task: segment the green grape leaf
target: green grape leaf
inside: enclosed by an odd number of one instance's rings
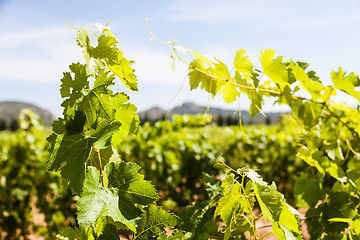
[[[215,68],[209,68],[209,72],[214,76],[218,78],[220,78],[224,80],[228,80],[231,79],[229,71],[226,65],[222,62],[218,60],[217,61],[217,62],[213,64]]]
[[[119,197],[116,191],[104,188],[101,184],[99,171],[93,167],[88,167],[85,177],[84,187],[83,192],[80,198],[76,204],[77,208],[77,217],[80,228],[84,229],[85,228],[90,226],[95,223],[100,216],[107,216],[111,217],[114,221],[118,221],[124,224],[133,231],[135,230],[134,222],[127,219],[123,216],[119,209]]]
[[[115,78],[113,74],[108,75],[108,72],[104,72],[106,71],[104,69],[100,69],[95,81],[94,80],[94,85],[92,89],[93,92],[100,93],[106,93],[108,92],[107,88],[110,86],[115,84],[114,80]]]
[[[104,229],[103,233],[99,236],[98,240],[120,240],[120,238],[115,225],[111,224],[107,224]]]
[[[117,192],[119,197],[118,204],[121,212],[125,217],[129,219],[133,219],[137,217],[141,214],[141,210],[136,206],[138,204],[147,205],[159,199],[157,192],[153,185],[149,181],[143,180],[144,176],[136,172],[141,168],[137,164],[131,163],[122,162],[118,163],[110,162],[105,168],[106,175],[108,176],[108,187],[112,189]]]
[[[255,195],[265,219],[268,219],[273,224],[274,232],[278,237],[280,239],[287,239],[283,236],[290,237],[286,235],[291,233],[298,238],[301,233],[298,220],[294,214],[299,214],[298,212],[287,204],[282,194],[277,191],[275,183],[273,183],[269,186],[256,172],[252,170],[248,170],[245,175],[250,178],[253,183],[254,191]]]
[[[223,188],[219,185],[221,185],[221,181],[215,178],[212,178],[209,174],[205,173],[203,173],[203,176],[205,188],[209,195],[210,199],[214,199],[216,197],[221,195],[223,190]]]
[[[68,72],[64,73],[64,78],[63,76],[60,92],[62,97],[67,97],[60,106],[65,107],[63,112],[65,116],[69,117],[74,115],[74,113],[77,109],[75,104],[83,97],[83,91],[89,88],[88,75],[86,71],[86,66],[79,63],[75,64],[68,66],[73,74]],[[71,76],[74,75],[74,77]]]
[[[288,76],[288,72],[285,64],[282,63],[282,58],[280,55],[278,58],[274,59],[275,55],[275,51],[273,50],[268,49],[263,52],[261,52],[261,58],[260,58],[264,74],[266,74],[274,83],[279,84],[281,88],[282,88],[289,84],[288,81],[289,81]]]
[[[62,84],[60,89],[61,97],[65,98],[66,97],[78,97],[82,89],[90,87],[89,86],[88,77],[86,71],[86,66],[83,65],[79,63],[75,63],[77,64],[71,64],[69,67],[74,76],[74,80],[70,72],[66,72],[65,71],[64,76],[61,80]]]
[[[254,186],[254,191],[256,196],[265,219],[269,219],[272,224],[275,235],[280,239],[301,239],[301,231],[299,227],[299,222],[294,214],[299,214],[296,210],[287,205],[284,198],[282,194],[276,190],[276,187],[274,183],[269,186],[267,186],[257,183]]]
[[[311,178],[308,174],[304,173],[303,172],[297,180],[296,180],[294,188],[294,195],[302,199],[311,207],[315,207],[315,206],[322,197],[323,195],[323,191],[321,187],[321,183],[316,179]]]
[[[50,147],[49,149],[50,155],[48,163],[48,169],[57,171],[60,167],[62,168],[61,173],[62,177],[68,180],[71,187],[78,195],[81,191],[85,175],[85,165],[90,155],[91,149],[95,143],[97,148],[106,148],[110,143],[110,139],[113,133],[117,131],[120,125],[118,122],[111,122],[107,120],[100,121],[100,117],[95,131],[94,129],[88,137],[80,133],[69,134],[63,125],[64,121],[60,120],[53,125],[54,133],[47,139],[50,143]],[[73,127],[67,130],[74,131]]]
[[[240,95],[240,92],[237,91],[237,86],[235,85],[231,82],[225,82],[224,85],[224,87],[220,89],[220,92],[223,96],[223,98],[226,103],[230,103],[235,101],[237,97],[241,96]]]
[[[119,49],[115,46],[118,42],[114,36],[110,36],[100,35],[98,38],[98,44],[95,48],[93,47],[89,48],[88,51],[91,57],[92,57],[100,59],[105,59],[110,63],[116,63]]]
[[[316,72],[314,71],[308,71],[307,74],[312,81],[313,79],[313,81],[321,83],[320,79],[317,75],[316,77]]]
[[[227,228],[227,232],[225,233],[231,234],[234,236],[240,237],[238,238],[240,239],[246,239],[244,235],[245,235],[245,232],[249,232],[251,229],[251,227],[248,221],[244,218],[238,218],[235,222],[231,223],[233,224]],[[241,237],[243,238],[240,238]]]
[[[314,81],[309,78],[308,74],[306,74],[303,68],[302,68],[298,65],[291,62],[290,67],[291,69],[292,67],[292,72],[297,80],[300,82],[300,87],[308,91],[311,95],[314,101],[316,101],[320,98],[321,94],[321,90],[322,92],[324,89],[323,85],[321,83]]]
[[[302,238],[301,234],[294,232],[289,229],[285,226],[277,222],[273,223],[272,224],[273,232],[279,240],[301,240],[304,238]]]
[[[263,96],[261,92],[254,91],[250,91],[248,95],[250,100],[251,100],[251,104],[250,107],[249,112],[252,117],[256,116],[260,111],[262,107],[263,102]]]
[[[123,93],[116,93],[111,99],[111,103],[115,110],[115,119],[122,124],[118,133],[113,136],[113,142],[115,146],[120,144],[126,135],[136,135],[140,129],[140,121],[138,115],[136,114],[137,108],[132,104],[128,102],[129,97]]]
[[[317,160],[314,159],[312,155],[317,150],[309,150],[309,149],[305,147],[300,147],[296,155],[298,157],[303,160],[308,164],[313,167],[314,167],[323,175],[325,175],[325,171],[324,170]]]
[[[174,227],[177,223],[178,219],[175,215],[166,211],[161,208],[152,204],[145,208],[139,220],[137,220],[137,225],[136,232],[133,239],[136,240],[147,240],[157,236],[163,232],[165,227],[170,228]]]
[[[284,200],[279,222],[281,225],[285,227],[284,231],[286,232],[287,230],[291,231],[291,233],[297,237],[300,237],[301,233],[301,231],[299,227],[300,225],[300,220],[295,216],[301,214],[296,210],[292,208],[292,207],[285,203],[285,200]]]
[[[357,211],[355,207],[353,202],[352,202],[350,194],[346,192],[330,192],[329,195],[329,200],[328,207],[329,205],[328,219],[335,218],[351,218],[351,219],[356,216]]]
[[[339,181],[343,183],[345,183],[347,179],[345,174],[342,168],[336,163],[332,161],[325,155],[323,151],[316,151],[313,155],[312,153],[312,158],[319,163],[319,164],[322,168],[326,172]]]
[[[279,221],[283,203],[283,196],[278,192],[276,188],[275,183],[269,186],[266,186],[255,182],[254,187],[254,191],[265,219],[269,219],[271,222],[278,221]]]
[[[71,74],[68,72],[63,73],[64,77],[61,79],[62,85],[61,83],[60,93],[62,98],[69,97],[70,97],[70,93],[71,93],[70,89],[72,85],[73,81]]]
[[[62,229],[59,234],[57,234],[56,238],[59,239],[65,239],[72,240],[79,239],[83,239],[81,231],[77,228],[74,228],[68,227],[63,229]]]
[[[117,44],[118,42],[111,32],[108,29],[102,32],[104,33],[98,37],[98,44],[95,48],[90,45],[90,39],[86,31],[80,31],[78,37],[78,44],[86,50],[84,52],[89,72],[93,73],[102,68],[105,67],[115,74],[125,85],[125,86],[134,91],[137,91],[137,82],[136,77],[134,73],[134,69],[130,66],[132,62],[123,57],[123,51],[118,49]],[[104,60],[107,65],[105,66],[101,60]],[[92,63],[90,60],[91,56],[93,59]],[[105,32],[108,35],[104,35]]]
[[[71,85],[73,91],[78,92],[85,88],[89,88],[88,76],[86,71],[86,67],[83,65],[79,63],[75,64],[73,64],[69,66],[70,70],[74,73],[74,80]]]
[[[114,134],[118,132],[120,127],[121,127],[121,123],[115,121],[111,122],[110,120],[106,119],[98,118],[97,124],[97,128],[92,132],[92,137],[96,137],[96,141],[94,142],[93,147],[96,149],[103,149],[108,148],[111,144],[111,140]]]
[[[198,53],[191,50],[190,51],[196,58],[198,60],[203,63],[207,64],[209,67],[216,61],[213,59],[209,59],[208,57]]]
[[[331,78],[333,82],[335,88],[339,89],[347,93],[359,101],[360,101],[360,92],[355,90],[355,85],[353,85],[358,83],[358,77],[353,73],[348,74],[350,75],[344,76],[346,75],[342,69],[340,67],[338,72],[332,71],[331,74]]]
[[[93,48],[91,45],[91,40],[87,30],[82,29],[78,31],[77,39],[78,45],[83,48],[84,48],[83,54],[86,61],[86,69],[88,74],[91,75],[95,74],[98,70],[103,69],[105,65],[103,61],[101,59],[91,58],[90,53]]]
[[[48,164],[48,169],[57,171],[66,161],[66,165],[62,169],[61,173],[62,177],[66,178],[69,182],[71,187],[76,193],[80,193],[84,179],[85,167],[85,162],[87,161],[92,145],[96,140],[92,138],[86,138],[81,134],[69,135],[63,134],[57,135],[54,133],[47,139],[53,147],[50,156]]]
[[[354,229],[355,234],[360,235],[360,219],[357,219],[353,221],[351,225],[352,225],[353,231]]]
[[[87,30],[82,29],[78,31],[77,38],[77,42],[79,46],[84,48],[86,49],[91,46],[91,40]]]
[[[108,65],[107,68],[111,71],[124,83],[126,87],[133,91],[137,91],[138,90],[137,85],[137,81],[136,76],[134,73],[134,69],[130,66],[131,62],[124,57],[123,56],[123,52],[119,50],[118,49],[117,61]]]
[[[257,172],[251,169],[250,169],[244,173],[246,174],[246,175],[249,179],[250,177],[250,180],[256,184],[259,184],[263,186],[267,186],[267,182],[265,182]]]
[[[253,71],[253,65],[249,59],[249,57],[245,55],[246,50],[242,49],[236,51],[234,63],[234,67],[237,72],[242,74],[246,79],[251,79],[251,76],[250,76]]]
[[[178,215],[180,219],[178,223],[178,228],[187,232],[188,239],[200,239],[200,236],[207,236],[212,233],[216,235],[217,227],[216,222],[212,218],[212,214],[208,202],[204,201],[205,202],[197,202],[192,206],[188,206],[184,208],[179,211]],[[216,227],[213,227],[214,224]],[[209,237],[205,238],[208,239]]]
[[[219,89],[217,84],[218,82],[212,77],[208,77],[210,78],[203,78],[203,80],[206,80],[201,82],[201,89],[202,89],[210,93],[211,93],[212,97],[214,97],[217,93]]]
[[[335,111],[342,111],[347,117],[343,120],[350,121],[356,124],[355,131],[360,135],[360,124],[357,124],[360,120],[360,112],[352,107],[339,103],[332,103],[331,106],[334,112]]]
[[[240,189],[240,184],[236,181],[234,181],[229,188],[228,183],[225,182],[225,184],[221,186],[224,188],[223,194],[223,197],[219,199],[214,215],[219,217],[223,220],[226,225],[229,225],[233,218],[238,212],[238,211],[241,206],[242,197]]]
[[[111,91],[107,89],[107,88],[115,83],[113,81],[115,76],[111,75],[108,76],[108,73],[101,69],[98,76],[97,74],[93,88],[89,92],[83,99],[81,106],[86,116],[87,121],[89,125],[93,124],[99,116],[105,118],[111,119],[112,117],[113,106],[111,104]]]
[[[185,238],[185,233],[183,231],[175,230],[174,230],[169,237],[166,233],[162,232],[157,239],[158,240],[184,240],[189,238]]]
[[[212,96],[215,96],[223,86],[223,81],[227,79],[227,81],[231,79],[229,72],[225,64],[219,61],[212,63],[205,57],[199,54],[192,53],[198,58],[191,62],[189,68],[189,76],[191,89],[194,89],[198,87],[201,82],[200,88],[212,94]],[[209,65],[208,69],[204,66],[204,62]],[[216,79],[221,78],[222,80]]]
[[[191,90],[198,88],[198,87],[200,83],[202,84],[205,82],[211,82],[211,77],[207,74],[205,74],[209,72],[208,71],[204,65],[200,60],[195,60],[191,62],[189,68],[189,77]]]

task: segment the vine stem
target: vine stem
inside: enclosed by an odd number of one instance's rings
[[[258,235],[258,231],[256,227],[256,217],[253,212],[252,209],[251,205],[248,198],[250,198],[247,195],[243,185],[244,183],[244,179],[245,177],[242,173],[241,177],[242,175],[242,180],[240,184],[241,186],[241,191],[243,192],[245,200],[247,206],[250,211],[251,216],[252,220],[250,225],[251,225],[252,228],[254,233],[255,233],[255,238],[257,238],[256,236],[256,232]]]
[[[95,160],[94,161],[96,166],[100,172],[101,182],[102,182],[102,186],[105,187],[104,177],[102,167],[102,163],[101,159],[100,150],[96,148],[93,146],[94,151],[97,153],[99,161],[99,166],[97,166]]]
[[[268,235],[272,233],[273,233],[273,231],[269,231],[271,232],[268,232],[259,238],[259,240],[262,240],[263,239]]]
[[[72,26],[69,24],[65,22],[64,21],[65,25],[69,26],[69,27],[74,29],[78,31],[84,30],[90,32],[91,32],[98,38],[97,34],[92,30],[91,29],[87,29],[79,28]]]

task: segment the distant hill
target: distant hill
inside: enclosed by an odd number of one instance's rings
[[[28,108],[39,115],[43,122],[45,126],[50,126],[53,120],[56,119],[55,115],[53,114],[49,111],[41,108],[33,104],[21,102],[10,101],[6,101],[4,102],[0,102],[0,122],[2,126],[0,128],[10,129],[11,128],[16,128],[11,124],[15,124],[17,121],[21,110],[25,108]]]
[[[195,114],[204,114],[207,107],[198,105],[192,102],[188,102],[174,108],[167,112],[163,109],[159,107],[154,107],[144,111],[138,113],[138,114],[142,123],[148,121],[152,123],[156,122],[158,120],[162,120],[166,117],[167,119],[171,119],[172,115],[176,114],[180,115],[187,114],[197,115]],[[258,124],[256,123],[265,124],[271,124],[278,123],[281,119],[283,113],[279,112],[268,112],[264,114],[268,117],[266,118],[260,114],[252,118],[248,112],[249,111],[241,111],[242,124]],[[217,125],[232,125],[226,123],[232,123],[236,124],[239,120],[239,115],[238,111],[225,109],[214,107],[210,107],[209,111],[215,121],[221,124]]]

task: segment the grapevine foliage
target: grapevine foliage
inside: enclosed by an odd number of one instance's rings
[[[271,232],[279,239],[302,239],[298,212],[288,204],[274,182],[268,185],[255,170],[242,167],[235,170],[224,162],[216,164],[225,172],[224,180],[219,180],[204,174],[204,182],[210,198],[179,210],[180,222],[175,215],[153,204],[159,199],[156,189],[139,173],[140,167],[134,163],[127,163],[120,160],[117,151],[126,135],[135,135],[139,130],[139,119],[136,113],[136,107],[129,102],[129,98],[125,93],[112,91],[116,79],[120,79],[125,87],[131,90],[137,90],[136,77],[129,61],[117,47],[118,41],[107,27],[97,25],[101,36],[94,35],[98,46],[92,46],[89,30],[79,29],[77,40],[79,46],[83,48],[85,64],[77,63],[70,65],[70,72],[64,73],[60,93],[63,98],[64,116],[53,123],[53,133],[48,137],[50,155],[48,165],[49,170],[60,171],[62,177],[79,199],[76,204],[79,229],[66,228],[59,234],[59,238],[82,239],[119,239],[118,230],[123,229],[130,231],[133,239],[245,239],[248,235],[252,239],[262,239]],[[243,93],[251,100],[250,113],[253,117],[261,112],[265,97],[275,97],[276,103],[288,105],[297,124],[303,128],[304,138],[299,144],[297,158],[308,164],[308,169],[297,178],[294,191],[297,206],[309,206],[305,221],[312,239],[359,239],[359,195],[360,177],[359,170],[360,115],[359,111],[344,104],[333,102],[331,98],[338,91],[342,91],[360,101],[360,92],[355,88],[360,86],[360,78],[353,73],[347,74],[341,69],[330,74],[334,86],[324,86],[313,71],[307,71],[308,64],[302,62],[284,61],[282,56],[276,57],[274,50],[266,50],[260,54],[261,70],[254,66],[243,49],[236,51],[233,69],[229,69],[222,61],[208,57],[177,45],[174,40],[167,43],[181,60],[178,50],[190,51],[195,59],[189,63],[189,80],[191,89],[201,88],[213,96],[221,94],[227,103],[235,101]],[[260,217],[271,223],[272,229],[262,236],[257,226]],[[178,229],[168,236],[164,228],[174,228],[178,223]]]
[[[290,107],[292,117],[303,130],[303,141],[299,142],[300,147],[296,156],[308,164],[308,170],[300,175],[295,185],[295,192],[298,206],[306,206],[310,207],[306,215],[306,221],[310,235],[313,239],[324,238],[358,239],[359,208],[360,188],[359,182],[360,132],[360,118],[359,105],[355,108],[342,103],[334,102],[332,97],[340,91],[360,101],[360,93],[357,89],[360,85],[360,78],[353,73],[346,73],[341,69],[331,72],[332,86],[325,86],[316,75],[315,71],[307,70],[309,64],[302,62],[284,61],[282,56],[275,57],[275,51],[268,49],[262,52],[259,57],[262,69],[256,68],[245,54],[244,48],[235,52],[234,66],[230,69],[221,61],[195,52],[177,44],[175,40],[164,43],[172,48],[176,56],[183,62],[187,63],[178,53],[179,48],[183,52],[191,52],[195,59],[189,63],[189,77],[191,89],[201,88],[209,93],[213,97],[221,93],[226,103],[235,101],[241,94],[245,94],[251,100],[250,113],[253,117],[259,113],[264,114],[261,109],[264,103],[264,97],[274,97],[277,104],[284,104]],[[243,188],[243,180],[237,182],[228,176],[221,185],[225,190],[222,197],[217,203],[215,215],[219,215],[226,224],[224,230],[226,240],[232,235],[237,236],[236,229],[242,229],[242,223],[238,227],[239,220],[233,217],[239,213],[246,212],[250,214],[252,199],[256,199],[265,218],[272,222],[273,232],[279,239],[301,238],[299,228],[295,226],[298,221],[293,215],[293,208],[288,206],[274,184],[268,185],[258,178],[253,170],[229,170],[251,179],[253,196]],[[253,231],[249,234],[258,238],[253,222],[247,221]],[[244,206],[250,206],[247,210]],[[245,198],[246,204],[242,203]]]
[[[117,46],[118,41],[113,35],[108,27],[97,25],[100,35],[94,34],[97,46],[92,46],[89,30],[79,29],[77,39],[78,45],[83,48],[85,64],[77,63],[69,65],[70,72],[66,72],[63,77],[60,92],[64,100],[62,104],[64,116],[52,124],[53,133],[48,137],[50,157],[48,163],[48,170],[60,171],[62,177],[73,191],[79,198],[76,204],[79,229],[66,229],[58,236],[84,239],[118,239],[117,229],[127,228],[133,232],[135,239],[146,239],[150,236],[160,234],[165,226],[172,227],[176,225],[177,217],[152,204],[159,199],[156,189],[137,171],[141,168],[133,163],[123,163],[113,151],[114,147],[120,144],[125,135],[132,135],[137,133],[139,129],[139,119],[136,113],[136,107],[129,102],[129,98],[124,92],[114,92],[111,88],[115,83],[116,78],[120,79],[125,87],[131,90],[137,90],[137,81],[129,60],[123,57],[123,53]]]

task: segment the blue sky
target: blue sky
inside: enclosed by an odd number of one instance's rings
[[[168,48],[154,41],[149,46],[150,34],[147,29],[145,19],[147,17],[153,32],[163,40],[175,39],[185,46],[198,52],[219,58],[231,67],[236,49],[244,48],[255,64],[259,67],[258,54],[266,48],[275,49],[277,54],[285,58],[310,62],[310,68],[316,71],[324,83],[331,84],[330,72],[340,66],[346,71],[359,73],[360,61],[359,27],[360,23],[360,1],[322,1],[276,1],[255,0],[249,1],[188,1],[114,1],[110,0],[102,1],[50,1],[0,0],[0,100],[17,100],[30,102],[51,110],[57,115],[61,114],[59,87],[62,74],[72,62],[82,61],[81,49],[75,44],[76,31],[66,26],[65,22],[73,26],[91,28],[96,22],[109,25],[121,43],[120,47],[128,59],[136,60],[134,67],[139,83],[139,92],[129,93],[132,101],[141,111],[155,105],[167,108],[189,101],[193,101],[204,105],[208,104],[208,95],[200,91],[190,91],[187,83],[180,87],[187,75],[186,67],[178,61],[175,72],[171,69],[170,52]],[[244,97],[234,104],[226,105],[219,96],[209,102],[210,106],[219,106],[229,108],[248,108],[249,103]],[[264,110],[280,110],[269,101]],[[353,99],[344,99],[352,103]]]

